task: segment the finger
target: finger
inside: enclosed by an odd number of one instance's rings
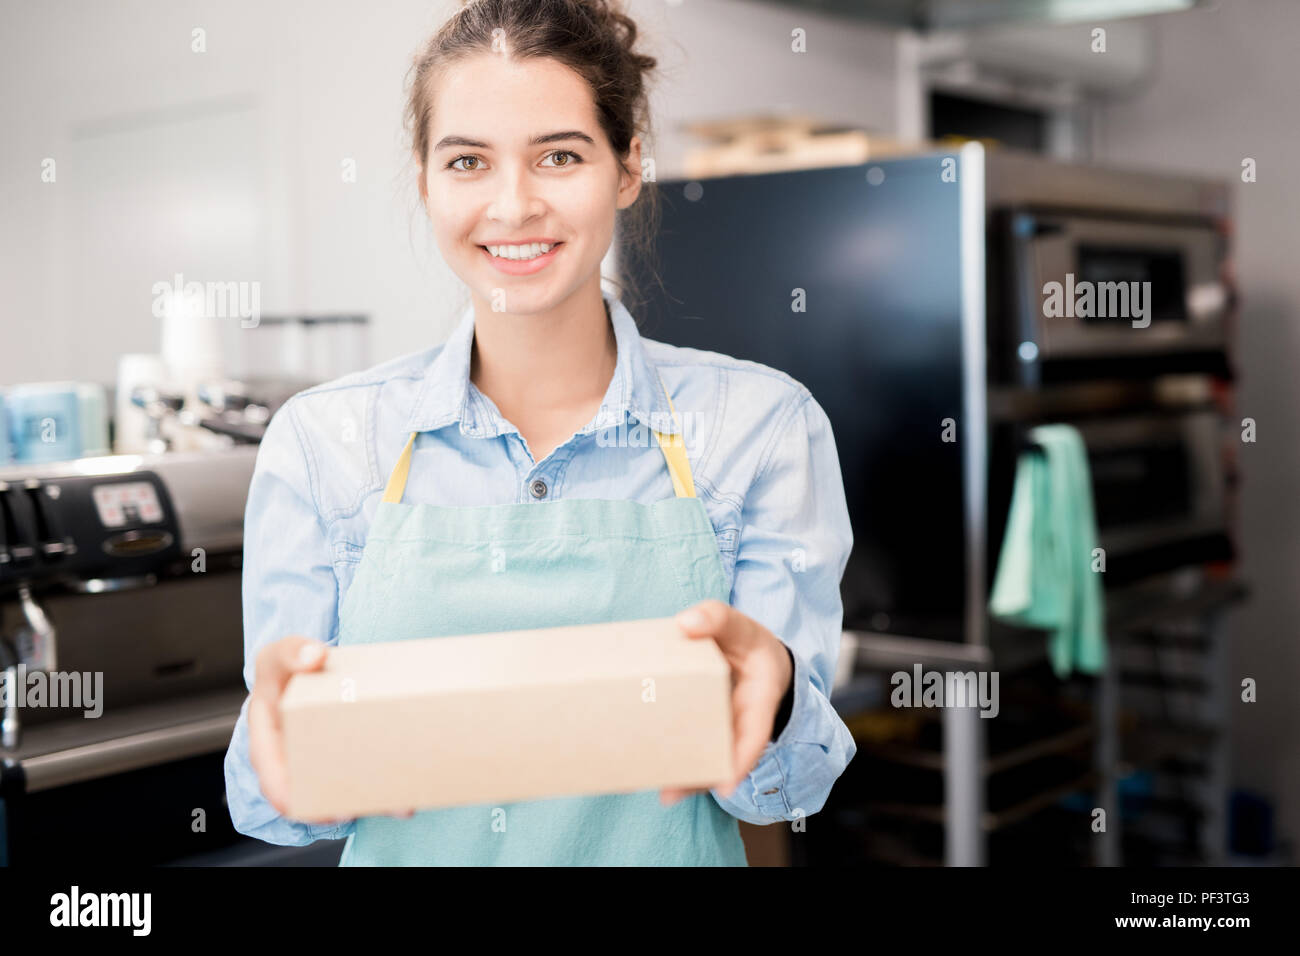
[[[744,668],[748,663],[753,651],[760,645],[762,626],[730,605],[716,600],[708,600],[681,611],[676,619],[688,637],[696,639],[712,637],[733,670]]]
[[[319,669],[323,664],[326,656],[327,646],[321,642],[295,635],[267,645],[258,654],[252,693],[272,696],[277,699],[294,673]]]
[[[282,816],[288,816],[288,785],[287,762],[284,754],[279,707],[284,688],[294,673],[320,669],[326,657],[326,645],[302,636],[293,636],[266,646],[258,656],[254,684],[249,702],[250,740],[250,762],[256,771],[263,794]]]
[[[676,622],[689,637],[694,638],[712,637],[725,639],[730,630],[730,624],[733,608],[724,602],[714,599],[709,599],[695,604],[678,613],[675,618]]]
[[[285,763],[278,744],[277,717],[272,699],[267,695],[252,694],[249,700],[249,748],[250,762],[257,776],[259,786],[264,796],[281,815],[287,815],[288,784]]]
[[[274,643],[271,647],[272,652],[268,658],[269,671],[280,685],[286,684],[294,673],[318,670],[324,663],[327,657],[328,645],[316,640],[298,635],[294,635]]]
[[[735,763],[733,769],[734,777],[721,793],[728,797],[757,764],[771,736],[772,728],[770,713],[775,710],[765,685],[756,677],[740,679],[733,691],[734,720],[733,724],[734,740],[733,748]]]
[[[753,622],[728,604],[715,600],[708,600],[693,606],[680,613],[678,621],[684,620],[688,623],[681,629],[692,639],[712,639],[721,652],[733,672],[745,666],[747,656],[754,645]]]

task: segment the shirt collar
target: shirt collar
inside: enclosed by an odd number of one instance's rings
[[[471,350],[474,337],[475,311],[471,302],[441,350],[429,364],[406,427],[407,432],[432,431],[456,422],[463,434],[490,438],[517,429],[498,414],[493,405],[469,380]],[[619,298],[601,289],[615,334],[617,353],[616,368],[601,405],[592,421],[579,434],[584,434],[606,427],[623,425],[628,414],[646,426],[669,435],[681,431],[669,408],[658,372],[648,358],[636,323]]]

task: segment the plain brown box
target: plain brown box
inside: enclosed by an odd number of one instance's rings
[[[713,640],[688,638],[670,617],[635,621],[331,647],[321,671],[293,675],[280,704],[290,787],[291,819],[339,819],[406,810],[679,787],[713,787],[730,780],[732,772],[731,670]]]

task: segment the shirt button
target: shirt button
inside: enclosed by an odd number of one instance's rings
[[[546,483],[540,479],[536,479],[531,483],[530,490],[533,497],[539,499],[545,497],[548,489]]]

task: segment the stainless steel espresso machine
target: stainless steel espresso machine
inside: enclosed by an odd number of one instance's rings
[[[15,866],[58,862],[267,862],[282,850],[235,834],[225,804],[222,762],[244,696],[240,576],[243,512],[258,445],[242,443],[220,451],[115,456],[0,468],[0,663],[4,677],[3,739],[0,743],[0,861]]]

